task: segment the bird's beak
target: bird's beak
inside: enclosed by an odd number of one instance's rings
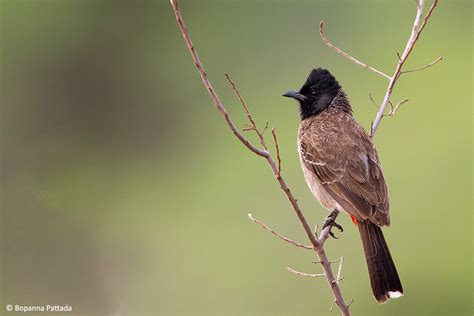
[[[306,100],[306,97],[303,95],[295,91],[290,91],[292,90],[285,92],[282,96],[286,97],[293,98],[302,102]]]

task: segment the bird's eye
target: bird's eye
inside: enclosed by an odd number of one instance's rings
[[[316,96],[317,95],[317,91],[313,90],[312,89],[311,94],[312,96]]]

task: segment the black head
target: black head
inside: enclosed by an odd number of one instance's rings
[[[306,82],[298,92],[294,91],[289,91],[284,93],[283,96],[293,98],[299,101],[300,107],[300,111],[302,119],[318,114],[328,108],[333,100],[341,89],[341,87],[333,75],[328,70],[320,68],[312,70]]]

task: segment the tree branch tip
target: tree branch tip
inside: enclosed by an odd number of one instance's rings
[[[224,76],[228,82],[231,86],[234,91],[235,91],[236,87],[229,74],[228,73],[224,73]]]
[[[424,66],[416,68],[403,71],[400,71],[400,74],[402,74],[414,72],[420,71],[428,68],[435,65],[443,60],[443,57],[441,56],[439,57],[430,63]]]
[[[366,69],[375,73],[389,80],[393,79],[388,75],[383,72],[376,69],[358,60],[346,52],[342,50],[330,42],[324,34],[323,31],[323,27],[324,23],[322,20],[320,23],[319,32],[322,39],[327,46],[332,49],[339,53],[341,55],[348,59],[352,62],[359,65]]]
[[[339,262],[339,265],[335,281],[336,281],[337,285],[344,277],[342,275],[342,271],[344,259],[341,255]]]
[[[315,274],[306,273],[298,271],[288,266],[285,268],[290,272],[300,276],[311,277],[316,277],[314,278],[326,276],[326,274],[325,273]]]
[[[372,95],[369,93],[369,97],[371,101],[378,111],[379,108],[374,99]]]
[[[339,260],[329,260],[328,263],[330,264],[339,262]],[[319,261],[312,261],[312,263],[316,264],[321,263],[323,262]]]
[[[257,219],[254,218],[251,213],[247,213],[250,220],[257,224],[265,230],[269,232],[273,235],[282,240],[299,248],[308,249],[308,250],[312,250],[315,249],[311,246],[302,244],[295,241],[285,236],[284,236],[275,230],[271,228],[261,221]]]

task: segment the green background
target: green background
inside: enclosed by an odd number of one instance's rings
[[[298,249],[277,240],[247,219],[249,212],[286,235],[305,243],[305,236],[265,162],[247,151],[232,135],[206,93],[182,39],[168,1],[1,0],[1,108],[1,315],[5,305],[71,304],[76,315],[330,315],[331,296],[325,280],[302,278],[287,272],[285,266],[312,273],[322,272],[311,251]],[[472,315],[472,1],[441,1],[409,60],[407,68],[423,66],[441,55],[445,60],[428,70],[403,76],[395,88],[394,101],[409,98],[394,118],[384,118],[375,140],[390,190],[392,226],[384,230],[406,292],[403,298],[378,306],[373,299],[358,234],[347,215],[338,219],[345,229],[338,240],[329,240],[326,245],[329,258],[345,257],[342,290],[355,315]],[[368,96],[370,92],[380,104],[388,81],[355,65],[325,46],[318,35],[318,22],[324,18],[328,39],[363,61],[391,75],[408,38],[415,13],[414,1],[181,1],[181,7],[197,49],[210,78],[237,125],[246,120],[222,73],[231,73],[261,127],[267,120],[277,128],[283,161],[283,173],[311,224],[320,223],[326,214],[306,187],[296,154],[296,133],[299,122],[295,101],[280,97],[283,91],[299,88],[312,68],[321,66],[330,69],[349,95],[357,120],[367,129],[377,113]]]

